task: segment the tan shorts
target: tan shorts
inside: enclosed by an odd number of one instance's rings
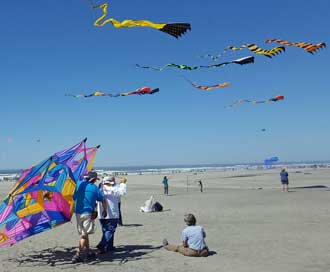
[[[76,214],[77,224],[77,229],[79,234],[82,235],[93,234],[95,230],[95,225],[94,220],[91,219],[91,215],[89,214]]]

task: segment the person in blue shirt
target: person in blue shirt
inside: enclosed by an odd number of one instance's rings
[[[206,257],[210,254],[208,248],[206,245],[204,240],[206,236],[206,234],[202,226],[196,226],[196,217],[192,214],[185,214],[184,220],[187,226],[182,232],[181,239],[183,244],[178,246],[176,245],[172,245],[168,243],[167,239],[163,239],[163,245],[165,249],[169,251],[178,252],[185,256],[196,257]]]
[[[164,176],[162,183],[164,188],[164,194],[167,195],[168,195],[168,180],[167,176]]]
[[[285,168],[282,168],[281,173],[280,171],[280,176],[282,187],[282,191],[284,192],[288,192],[289,188],[288,189],[289,184],[288,173]]]
[[[102,193],[99,189],[95,184],[98,179],[96,172],[90,171],[86,177],[82,180],[78,181],[75,190],[73,197],[74,201],[74,211],[76,214],[77,224],[77,228],[80,238],[78,250],[72,261],[74,263],[83,261],[82,253],[85,252],[87,259],[92,259],[96,257],[94,252],[91,251],[89,245],[89,236],[87,235],[94,233],[95,225],[94,221],[95,221],[96,216],[94,211],[96,206],[97,202],[102,202],[103,208],[103,212],[102,216],[107,217],[107,204]]]

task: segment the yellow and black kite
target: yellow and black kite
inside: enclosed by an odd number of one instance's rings
[[[108,4],[104,3],[95,7],[95,8],[99,8],[103,10],[103,15],[97,19],[94,23],[94,26],[99,27],[103,27],[105,24],[110,23],[116,28],[139,27],[148,27],[156,29],[178,38],[187,31],[191,29],[191,25],[188,23],[154,23],[150,21],[146,20],[129,20],[127,19],[121,22],[118,21],[113,18],[104,19],[108,16],[107,15]]]
[[[235,51],[240,50],[247,49],[256,54],[260,54],[265,56],[271,58],[276,55],[285,51],[285,47],[282,46],[273,48],[268,50],[259,47],[255,44],[243,44],[242,46],[238,47],[233,46],[229,46],[223,50],[223,52],[217,55],[214,55],[208,54],[203,57],[209,57],[213,60],[215,61],[217,60],[222,56],[229,50]]]

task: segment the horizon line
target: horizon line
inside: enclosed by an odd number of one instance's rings
[[[108,168],[143,168],[147,167],[149,168],[154,167],[159,168],[161,167],[166,168],[177,167],[175,168],[182,167],[201,167],[224,166],[245,165],[264,165],[264,163],[260,162],[243,162],[239,163],[212,163],[190,164],[153,164],[147,165],[149,164],[141,165],[129,165],[99,166],[95,166],[92,168],[99,168],[97,169]],[[326,163],[330,163],[330,160],[314,160],[312,161],[286,161],[274,163],[273,165],[292,164],[304,164]],[[0,171],[10,171],[23,170],[27,168],[9,168],[7,169],[0,169]]]

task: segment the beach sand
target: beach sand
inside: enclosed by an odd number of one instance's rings
[[[169,196],[162,196],[162,175],[146,175],[128,176],[128,195],[122,199],[123,221],[126,226],[118,227],[115,238],[116,252],[101,256],[97,261],[87,264],[70,264],[78,242],[74,216],[72,221],[57,228],[29,238],[11,247],[0,249],[0,271],[33,271],[38,272],[63,270],[68,271],[172,271],[276,272],[280,271],[291,272],[321,272],[328,271],[330,266],[329,254],[330,250],[330,204],[330,169],[289,169],[291,193],[282,193],[279,178],[279,170],[245,170],[220,172],[186,173],[169,175]],[[182,216],[188,212],[194,213],[198,223],[204,227],[207,234],[206,241],[213,255],[206,258],[198,258],[184,257],[176,253],[166,251],[161,246],[163,238],[167,238],[170,242],[179,244],[181,231],[185,226]],[[165,212],[146,214],[140,213],[139,208],[151,194],[164,206]],[[13,185],[12,183],[0,183],[0,194],[1,200]],[[101,231],[97,221],[97,231],[91,238],[91,245],[95,246],[100,239]],[[196,181],[202,179],[205,191],[200,194]]]

